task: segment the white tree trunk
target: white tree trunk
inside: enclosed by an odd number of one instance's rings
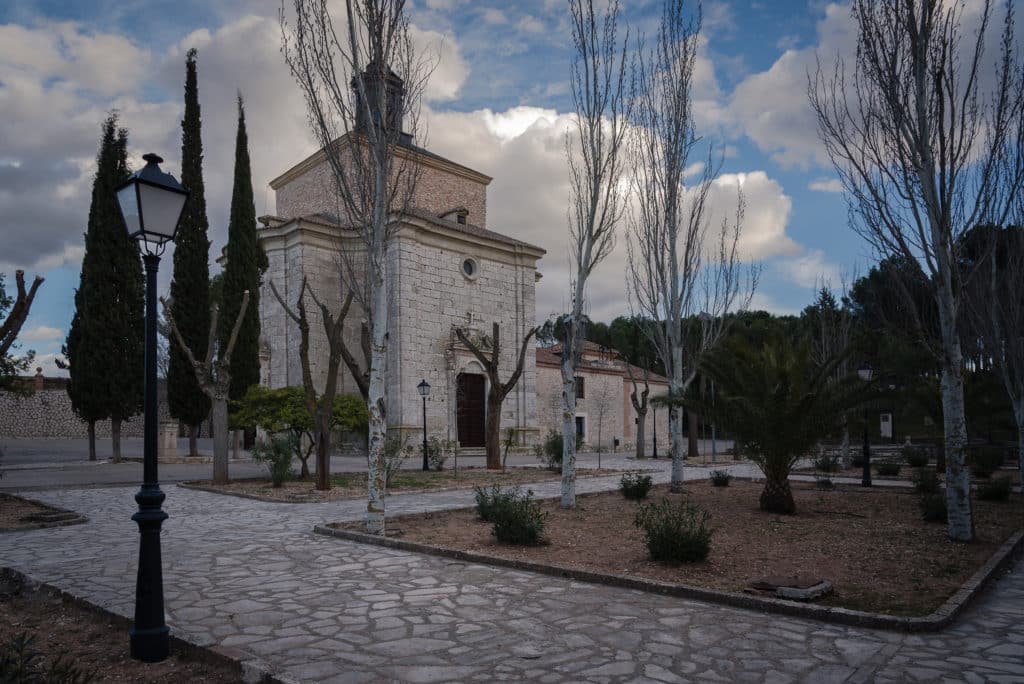
[[[373,308],[372,335],[368,399],[369,429],[367,464],[368,496],[366,519],[367,533],[383,535],[385,531],[385,450],[386,425],[385,406],[386,392],[384,370],[387,348],[386,328],[387,324],[387,291],[382,274],[373,281],[371,297]]]
[[[946,497],[948,517],[948,536],[952,541],[970,542],[974,536],[974,530],[971,499],[970,474],[966,466],[965,449],[967,439],[961,345],[957,334],[953,297],[947,288],[940,285],[937,294],[937,299],[944,350],[942,367],[941,388],[943,412],[946,465]]]
[[[849,468],[851,464],[850,441],[850,437],[848,421],[848,417],[845,413],[842,417],[842,429],[840,455],[842,468]]]
[[[670,491],[678,493],[683,491],[684,469],[684,462],[683,457],[685,448],[682,427],[682,412],[677,406],[671,406],[669,410],[669,427],[671,442],[671,456],[672,462]]]
[[[684,468],[683,458],[684,450],[682,427],[682,410],[674,404],[669,407],[669,425],[671,441],[671,455],[672,461],[670,491],[674,493],[683,492]],[[682,355],[682,347],[678,340],[673,340],[670,335],[671,354],[673,361],[670,382],[670,393],[675,400],[682,397],[686,389],[682,379],[683,368]]]
[[[562,508],[571,508],[575,506],[575,494],[576,474],[575,469],[576,447],[576,430],[575,423],[576,399],[574,381],[574,373],[573,354],[567,349],[567,345],[563,345],[563,351],[561,363],[562,385],[562,404],[563,412],[562,419],[563,453],[561,487],[561,500],[560,504]]]
[[[212,398],[212,413],[214,437],[213,442],[213,484],[226,484],[228,480],[229,434],[228,425],[228,402],[226,397]]]
[[[1020,475],[1020,482],[1022,486],[1022,495],[1024,495],[1024,395],[1020,395],[1013,401],[1016,424],[1018,432],[1018,467]]]

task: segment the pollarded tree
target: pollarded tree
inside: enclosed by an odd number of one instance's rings
[[[197,359],[181,334],[166,299],[161,300],[164,310],[164,315],[175,342],[186,356],[199,386],[212,404],[212,427],[214,436],[213,484],[225,484],[229,481],[228,474],[228,405],[231,382],[231,357],[236,344],[249,301],[249,293],[245,291],[230,335],[225,345],[220,346],[215,357],[215,337],[209,335],[205,357],[201,361]],[[215,304],[211,309],[210,330],[217,330],[218,308]]]
[[[487,469],[503,469],[501,454],[501,410],[504,400],[515,386],[521,377],[530,340],[539,329],[535,327],[528,331],[521,344],[515,368],[506,382],[502,383],[499,376],[500,344],[500,330],[498,322],[493,322],[492,337],[474,341],[463,329],[455,328],[456,336],[471,352],[481,364],[488,378],[487,414],[485,424],[486,438],[485,440]]]
[[[291,13],[281,12],[283,57],[305,98],[312,131],[330,166],[341,221],[360,245],[355,249],[337,248],[339,284],[330,291],[353,296],[367,320],[369,359],[366,374],[366,397],[369,419],[367,532],[383,535],[385,520],[385,484],[386,390],[384,374],[388,345],[387,329],[390,292],[387,285],[386,263],[393,236],[410,207],[419,173],[418,152],[412,143],[418,131],[419,104],[431,69],[414,50],[405,0],[345,0],[342,29],[336,31],[327,0],[294,0]],[[329,444],[329,430],[319,430],[320,452]],[[303,370],[307,395],[317,392]],[[321,420],[330,403],[321,398]],[[327,377],[327,383],[336,385],[336,378]],[[328,302],[323,291],[319,301]]]
[[[249,307],[242,321],[235,348],[231,357],[231,377],[230,400],[239,401],[250,387],[259,383],[259,343],[260,331],[259,308],[259,289],[262,273],[267,267],[267,258],[257,241],[255,213],[243,100],[239,94],[234,177],[226,250],[226,264],[222,278],[221,313],[219,328],[216,332],[221,348],[225,348],[232,332],[231,325],[238,315],[238,305],[245,291],[250,292]]]
[[[68,390],[74,412],[89,425],[90,459],[95,459],[95,421],[110,418],[114,462],[120,461],[120,426],[122,421],[140,412],[143,397],[144,283],[137,245],[129,238],[116,202],[115,189],[127,174],[127,132],[117,128],[117,114],[111,114],[104,123],[88,220],[80,282],[75,294],[75,312],[64,347],[64,354],[70,375]]]
[[[744,210],[742,193],[738,188],[735,213],[725,219],[710,236],[709,195],[720,168],[710,154],[696,183],[686,187],[686,172],[698,143],[692,111],[692,84],[702,17],[689,18],[681,0],[665,0],[657,38],[651,51],[640,55],[636,81],[636,124],[630,147],[636,203],[628,243],[629,266],[627,284],[633,313],[645,319],[660,322],[643,328],[663,365],[669,381],[669,396],[682,400],[694,379],[700,358],[721,339],[733,318],[726,313],[749,306],[760,270],[743,264],[738,249]],[[672,466],[671,489],[676,492],[683,490],[683,447],[681,403],[669,403]]]
[[[170,309],[182,338],[189,349],[202,350],[207,348],[210,335],[217,332],[209,330],[209,254],[208,225],[202,167],[203,155],[201,135],[201,120],[196,69],[196,49],[190,49],[186,59],[185,108],[182,124],[181,184],[191,192],[180,221],[174,249],[172,282],[170,288]],[[211,402],[199,384],[185,348],[174,339],[170,344],[167,386],[170,414],[189,426],[189,451],[191,456],[198,455],[196,444],[198,425],[210,414]]]
[[[1003,29],[995,60],[991,63],[983,50],[996,3],[982,0],[970,35],[962,27],[967,4],[937,0],[853,0],[852,13],[857,30],[856,58],[851,75],[840,62],[830,74],[819,72],[809,81],[809,98],[817,117],[820,136],[842,181],[855,228],[883,257],[897,256],[923,274],[937,310],[946,460],[946,495],[949,539],[967,542],[974,538],[969,471],[964,460],[967,437],[964,392],[964,358],[960,335],[963,316],[963,284],[970,274],[959,274],[961,235],[980,222],[1002,225],[1024,178],[1024,158],[1014,150],[1024,105],[1024,76],[1014,35],[1013,2],[1007,2]]]
[[[0,390],[18,390],[16,379],[18,375],[27,370],[34,356],[31,351],[21,357],[12,357],[10,352],[29,313],[37,291],[44,279],[37,275],[28,291],[26,290],[23,271],[19,270],[15,272],[16,295],[13,299],[7,295],[4,285],[4,274],[0,273],[0,326]]]
[[[575,52],[569,79],[575,111],[572,127],[566,137],[570,187],[569,220],[572,310],[563,325],[563,345],[560,364],[562,384],[561,398],[563,447],[561,493],[561,507],[575,507],[576,399],[575,381],[576,369],[586,334],[583,317],[586,306],[586,284],[594,269],[614,248],[616,227],[623,215],[625,205],[619,186],[624,170],[623,146],[633,106],[627,88],[627,36],[619,44],[618,27],[620,12],[619,0],[610,0],[602,14],[595,9],[593,0],[569,0],[569,13]]]

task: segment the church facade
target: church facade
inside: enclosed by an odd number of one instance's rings
[[[353,162],[351,156],[370,125],[386,126],[397,142],[393,148],[398,166],[414,170],[415,186],[389,242],[384,264],[389,297],[385,369],[387,430],[418,444],[425,426],[429,436],[456,442],[461,449],[483,449],[489,380],[482,366],[455,332],[460,331],[489,357],[495,323],[499,331],[499,376],[503,383],[513,373],[522,341],[536,321],[535,288],[544,249],[490,229],[487,214],[489,176],[419,147],[402,128],[404,88],[401,79],[389,70],[367,70],[361,77],[367,93],[386,95],[373,107],[357,106],[356,130],[331,143],[341,168]],[[257,235],[269,261],[260,296],[262,385],[273,388],[302,384],[299,325],[279,302],[275,290],[294,312],[301,291],[310,324],[309,358],[314,383],[322,390],[329,371],[329,351],[319,303],[338,316],[347,295],[344,273],[367,252],[359,236],[343,218],[332,162],[321,149],[269,182],[276,195],[276,215],[261,217]],[[629,399],[638,372],[612,352],[587,343],[578,370],[576,428],[590,448],[634,448],[637,417]],[[519,446],[536,445],[549,430],[561,430],[561,385],[557,347],[527,353],[521,378],[502,404],[500,429],[513,431]],[[350,352],[365,369],[369,362],[362,342],[363,312],[355,302],[345,318],[343,337]],[[336,382],[340,392],[359,393],[347,364],[340,363]],[[648,376],[651,398],[667,391],[665,378]],[[431,386],[425,405],[418,389],[424,380]],[[372,114],[375,107],[386,107],[386,115]],[[654,438],[654,429],[646,431],[648,443]]]
[[[462,448],[483,447],[487,381],[482,367],[455,335],[460,327],[470,339],[487,346],[494,321],[500,326],[500,374],[503,380],[514,370],[519,345],[535,321],[535,282],[541,277],[536,267],[545,250],[487,228],[487,190],[491,177],[409,144],[396,149],[406,162],[418,165],[419,174],[410,207],[392,238],[385,261],[390,296],[386,369],[388,430],[407,434],[413,444],[421,440],[423,404],[416,387],[425,379],[431,387],[425,406],[428,435],[458,441]],[[261,216],[258,235],[269,262],[260,299],[262,334],[262,384],[272,387],[302,384],[298,325],[289,317],[270,289],[271,282],[293,309],[304,280],[317,298],[337,313],[343,300],[341,251],[360,249],[359,242],[337,217],[339,205],[327,155],[320,150],[271,181],[277,200],[277,216]],[[536,358],[528,353],[522,378],[503,403],[501,429],[514,428],[519,445],[533,444],[538,438]],[[308,294],[305,301],[310,317],[310,360],[315,383],[322,387],[328,366],[327,338],[317,308]],[[365,363],[360,349],[360,312],[354,303],[345,323],[345,339],[356,358]],[[359,393],[349,370],[343,363],[339,370],[339,391]]]

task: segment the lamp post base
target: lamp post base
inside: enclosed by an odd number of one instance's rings
[[[165,625],[161,627],[146,629],[133,629],[129,630],[130,640],[130,654],[133,659],[145,662],[159,662],[165,660],[169,654],[169,628]]]

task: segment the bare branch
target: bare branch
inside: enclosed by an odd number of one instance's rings
[[[26,292],[24,277],[24,271],[18,269],[15,274],[17,293],[15,301],[0,328],[0,357],[5,356],[13,345],[22,326],[27,318],[37,290],[44,280],[41,276],[36,276],[29,291]]]

